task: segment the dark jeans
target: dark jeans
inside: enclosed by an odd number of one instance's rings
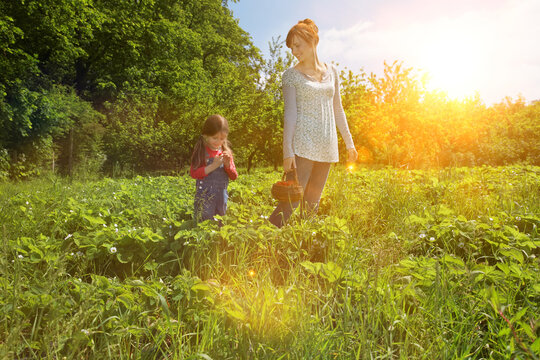
[[[303,198],[305,211],[312,213],[317,212],[319,201],[329,173],[331,163],[319,162],[314,161],[301,157],[295,156],[298,179],[304,190],[304,194]],[[283,226],[292,214],[295,208],[299,206],[299,202],[279,202],[274,211],[269,218],[270,222],[279,228]],[[287,180],[293,180],[294,174],[292,171],[287,174]]]
[[[213,220],[215,215],[225,215],[227,207],[228,193],[226,188],[218,187],[206,187],[200,190],[198,187],[195,199],[195,220],[198,222],[208,220]]]

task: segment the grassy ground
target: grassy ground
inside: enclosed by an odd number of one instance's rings
[[[0,358],[14,359],[480,359],[540,358],[540,234],[540,167],[516,166],[495,168],[487,167],[415,171],[388,169],[347,171],[339,167],[333,168],[316,217],[303,218],[297,213],[286,227],[278,230],[266,221],[274,206],[269,189],[281,174],[265,169],[242,175],[229,185],[229,209],[222,228],[208,222],[195,227],[191,220],[194,183],[189,177],[143,177],[76,182],[55,178],[0,184]]]

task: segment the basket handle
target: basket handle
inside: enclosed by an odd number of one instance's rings
[[[294,172],[294,179],[296,183],[299,183],[297,175],[297,172],[295,167],[293,167],[286,171],[285,171],[282,177],[282,181],[285,181],[287,173],[292,172],[290,171]]]

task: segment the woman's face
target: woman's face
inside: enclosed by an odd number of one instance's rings
[[[311,57],[313,57],[314,51],[314,46],[309,42],[298,36],[295,36],[291,44],[291,49],[292,53],[298,60],[300,62],[308,60]]]
[[[205,135],[205,140],[207,144],[210,148],[214,150],[218,150],[223,144],[225,142],[227,138],[227,134],[223,132],[219,132],[215,134],[210,136],[209,135]]]

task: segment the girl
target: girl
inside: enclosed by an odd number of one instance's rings
[[[202,134],[195,145],[191,160],[191,165],[190,174],[196,181],[196,192],[194,201],[195,219],[198,222],[210,219],[214,219],[214,215],[225,215],[228,197],[227,189],[229,180],[235,180],[238,176],[234,163],[231,150],[227,138],[229,130],[227,121],[223,116],[215,114],[208,117],[203,125]]]
[[[312,212],[316,212],[320,198],[328,176],[331,163],[338,162],[338,142],[336,125],[345,143],[348,153],[348,161],[352,162],[356,160],[357,154],[348,126],[340,98],[339,80],[336,68],[319,60],[317,52],[317,47],[319,39],[317,26],[312,20],[306,19],[299,22],[290,29],[286,39],[286,44],[298,61],[295,66],[285,71],[282,76],[284,105],[283,160],[284,171],[288,173],[289,178],[292,174],[288,171],[296,167],[298,179],[304,190],[304,203],[306,208]],[[282,227],[299,203],[280,202],[268,220],[278,227]]]

